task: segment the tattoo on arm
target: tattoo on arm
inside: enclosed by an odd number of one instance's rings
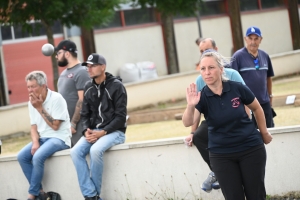
[[[76,104],[75,110],[71,121],[72,123],[77,124],[77,123],[80,119],[80,112],[82,108],[82,102],[83,102],[82,100],[78,100]]]
[[[83,101],[82,100],[78,100],[76,104],[76,108],[77,106],[80,110],[82,107],[82,103]]]
[[[43,108],[42,113],[47,120],[53,125],[53,122],[55,121],[46,111],[45,112]]]

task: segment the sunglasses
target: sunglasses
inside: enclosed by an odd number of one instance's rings
[[[259,70],[260,66],[259,67],[259,62],[258,58],[254,59],[253,61],[255,65],[255,69],[258,70]]]

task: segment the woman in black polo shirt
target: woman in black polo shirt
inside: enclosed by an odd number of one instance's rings
[[[196,86],[193,82],[186,91],[187,107],[183,115],[183,124],[187,127],[193,125],[195,116],[199,117],[203,113],[208,124],[209,138],[208,149],[210,153],[211,166],[219,182],[224,196],[226,200],[244,200],[245,196],[249,200],[265,200],[266,194],[264,183],[266,159],[266,152],[264,144],[271,143],[272,137],[266,127],[265,119],[263,111],[260,105],[254,95],[247,86],[245,86],[238,82],[230,81],[224,76],[222,60],[221,56],[216,52],[208,52],[203,54],[200,60],[200,72],[206,85],[198,94]],[[246,113],[244,105],[250,108],[254,114],[260,131],[258,131],[251,120]]]

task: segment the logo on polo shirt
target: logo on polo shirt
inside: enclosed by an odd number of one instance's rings
[[[74,74],[72,73],[71,73],[66,76],[69,78],[73,78]]]
[[[235,108],[239,107],[240,103],[240,101],[239,97],[235,97],[237,98],[233,98],[231,101],[232,103],[232,107]]]

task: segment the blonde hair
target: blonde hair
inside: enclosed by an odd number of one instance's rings
[[[227,58],[224,57],[220,54],[214,50],[213,49],[209,49],[205,51],[204,51],[200,58],[199,64],[200,62],[201,64],[202,59],[206,57],[210,57],[214,58],[214,59],[219,67],[224,70],[223,71],[223,72],[221,77],[222,81],[228,81],[229,79],[226,75],[224,68],[225,68],[224,66],[228,63]]]

